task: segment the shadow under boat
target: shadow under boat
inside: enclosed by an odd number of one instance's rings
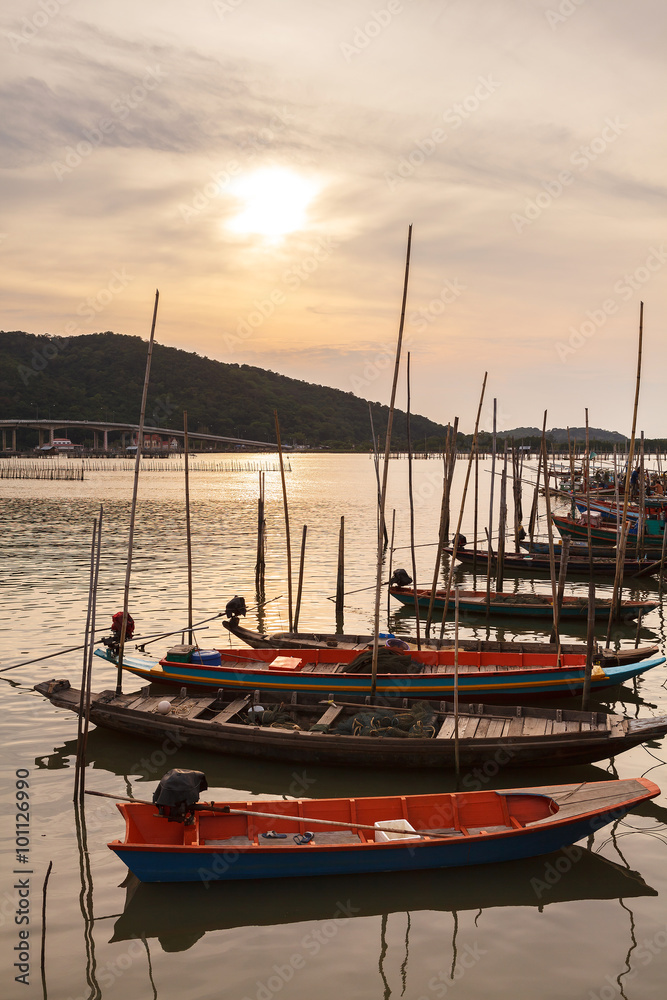
[[[607,900],[659,895],[638,872],[625,868],[584,848],[569,848],[569,852],[557,852],[536,858],[484,867],[342,877],[323,876],[292,881],[287,888],[283,880],[263,881],[260,886],[233,882],[202,884],[146,884],[129,875],[123,884],[126,889],[125,908],[115,924],[111,943],[137,938],[157,938],[164,952],[187,951],[209,931],[323,920],[343,920],[394,913],[426,910],[444,913],[491,908],[529,906],[541,910],[545,905],[580,900]]]

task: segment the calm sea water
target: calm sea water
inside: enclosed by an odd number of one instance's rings
[[[41,996],[40,961],[42,886],[49,862],[53,863],[47,895],[46,984],[50,998],[117,998],[295,1000],[354,998],[504,998],[653,1000],[664,995],[667,976],[667,801],[665,795],[581,845],[583,851],[493,867],[435,873],[241,884],[124,887],[125,870],[105,844],[123,833],[120,817],[111,801],[88,799],[85,850],[77,837],[71,800],[77,719],[32,692],[33,683],[64,676],[79,684],[82,654],[74,652],[0,675],[2,733],[2,873],[0,881],[3,997]],[[0,481],[1,608],[0,668],[82,643],[93,520],[103,505],[103,545],[97,615],[101,627],[122,604],[132,472],[90,472],[83,482]],[[332,630],[340,517],[345,517],[345,578],[347,631],[371,630],[373,593],[375,570],[375,473],[367,456],[294,455],[287,475],[295,577],[302,525],[309,525],[301,628]],[[166,757],[155,745],[94,730],[89,741],[88,788],[146,798],[169,766],[203,768],[216,798],[403,793],[454,788],[451,773],[373,772],[258,763],[190,752]],[[195,620],[212,616],[236,593],[254,605],[257,472],[194,472],[191,477]],[[165,468],[141,477],[130,609],[142,634],[181,628],[186,620],[185,524],[182,476]],[[248,616],[248,624],[271,630],[287,627],[285,537],[279,474],[266,474],[268,540],[265,608]],[[667,767],[641,747],[595,767],[509,771],[491,777],[489,788],[646,774],[667,788]],[[419,582],[428,585],[432,577],[441,490],[441,464],[434,459],[415,462],[415,523]],[[664,666],[598,703],[633,716],[667,714]],[[396,509],[394,565],[410,566],[406,461],[396,459],[390,466],[389,524]],[[29,772],[30,840],[27,863],[15,860],[16,773]],[[413,616],[383,602],[382,623],[399,635],[413,632]],[[29,929],[30,985],[15,981],[20,929]],[[646,617],[639,638],[666,645],[663,610]],[[29,880],[30,925],[15,924],[20,880]],[[480,464],[480,533],[488,522],[489,468]],[[203,647],[230,642],[215,621],[197,634]],[[549,591],[548,578],[525,582],[508,573],[506,586]],[[113,671],[96,661],[93,687],[98,690],[113,684]],[[546,637],[511,624],[490,637]],[[657,594],[657,584],[645,580],[631,592],[641,597]],[[486,637],[487,628],[466,621],[462,634]],[[634,626],[615,632],[615,640],[635,641]],[[653,744],[650,752],[667,761],[667,745]],[[454,493],[459,497],[465,472],[459,464]],[[568,639],[584,635],[577,625],[563,632]],[[472,506],[462,528],[472,538]],[[585,584],[568,584],[568,592],[584,592]],[[128,676],[125,690],[139,686]]]

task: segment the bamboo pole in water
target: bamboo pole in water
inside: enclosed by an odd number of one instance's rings
[[[93,659],[94,653],[97,596],[101,547],[103,509],[100,505],[100,511],[97,523],[97,533],[91,611],[91,625],[89,635],[89,647],[87,653],[86,684],[85,688],[86,692],[85,703],[83,707],[84,717],[81,741],[79,791],[80,802],[83,803],[83,796],[85,789],[85,772],[87,743],[90,719],[90,713]]]
[[[477,540],[478,528],[478,508],[479,492],[478,488],[479,484],[479,451],[478,444],[475,448],[474,497],[474,511],[473,534],[474,541],[473,558],[473,577],[476,577],[477,567],[477,552],[478,544]]]
[[[504,463],[501,478],[499,522],[497,552],[497,571],[496,590],[502,592],[504,585],[504,563],[507,514],[507,439],[505,439],[504,446]]]
[[[342,634],[344,631],[343,621],[344,591],[344,548],[345,518],[341,515],[340,522],[338,555],[337,582],[335,612],[336,620],[336,632]]]
[[[594,620],[595,586],[593,567],[591,514],[590,499],[590,436],[588,408],[585,408],[585,459],[584,470],[586,490],[587,524],[587,540],[589,555],[589,582],[587,632],[586,661],[583,687],[582,692],[582,710],[586,710],[589,701],[593,661],[594,639]]]
[[[407,366],[407,405],[406,409],[407,425],[408,471],[409,504],[410,512],[410,540],[415,608],[416,628],[416,639],[417,649],[421,650],[420,620],[417,591],[418,587],[417,578],[415,547],[415,530],[413,484],[412,455],[410,407],[411,400],[410,395],[410,352],[408,352],[406,360]]]
[[[557,600],[558,620],[560,621],[563,603],[564,592],[571,539],[568,535],[562,539],[562,548],[560,554],[560,564],[558,582]],[[558,642],[558,637],[552,631],[551,642]]]
[[[557,586],[555,568],[555,561],[553,537],[553,528],[551,518],[551,512],[549,482],[549,473],[546,442],[546,419],[547,411],[545,411],[543,424],[542,441],[543,468],[545,487],[546,512],[548,533],[550,570],[552,590],[553,618],[553,633],[555,637],[553,641],[559,642],[559,623],[557,597]]]
[[[188,625],[189,643],[193,644],[193,607],[192,584],[192,557],[191,534],[190,507],[189,482],[189,445],[188,432],[187,409],[183,412],[184,434],[184,471],[185,493],[186,531],[187,563],[188,614]]]
[[[488,372],[485,372],[476,417],[472,445],[469,454],[456,531],[453,543],[447,583],[444,600],[440,631],[440,639],[444,634],[444,630],[449,601],[458,546],[467,493],[475,447],[478,439],[479,422],[484,398]]]
[[[454,644],[454,723],[455,721],[454,733],[455,766],[456,786],[458,791],[460,779],[459,736],[459,611],[460,603],[459,586],[457,585],[455,589],[455,621]]]
[[[122,668],[129,610],[129,594],[133,549],[133,543],[137,503],[139,475],[143,442],[143,436],[146,404],[158,307],[160,291],[156,289],[151,329],[148,348],[137,441],[132,500],[131,504],[129,533],[123,605],[123,617],[119,642],[118,665],[116,688],[116,695],[122,693]]]
[[[374,614],[371,697],[375,695],[377,678],[377,669],[379,642],[379,626],[383,547],[382,543],[385,524],[384,514],[387,490],[387,481],[394,411],[402,345],[408,287],[412,228],[410,224],[408,231],[408,235],[402,300],[390,402],[385,440],[385,449],[379,512],[376,575],[376,588]]]
[[[92,532],[90,556],[89,591],[83,650],[80,700],[77,723],[77,744],[73,796],[73,802],[80,798],[79,790],[83,742],[82,738],[86,693],[87,663],[89,640],[90,642],[95,557],[97,526],[97,519],[95,519]]]
[[[624,493],[621,536],[618,540],[616,567],[606,641],[606,646],[609,648],[612,624],[620,618],[622,587],[622,572],[625,555],[627,532],[626,525],[631,473],[635,441],[637,415],[641,378],[642,349],[643,335],[643,302],[640,302],[639,331],[638,337],[636,382],[632,423],[632,430],[629,444]]]
[[[491,582],[493,550],[492,542],[493,538],[493,512],[495,477],[496,451],[496,436],[497,426],[496,422],[497,410],[497,398],[493,399],[493,420],[492,453],[491,483],[490,490],[489,519],[488,531],[487,554],[487,577],[486,600],[486,613],[488,618],[490,611],[490,604]],[[500,590],[497,586],[495,590]]]
[[[298,624],[300,612],[302,593],[305,558],[305,554],[307,531],[307,525],[303,525],[298,581],[296,602],[293,626],[294,632],[298,632]]]
[[[451,493],[451,486],[456,458],[456,446],[459,418],[455,417],[453,430],[448,426],[448,432],[446,440],[443,487],[438,542],[434,567],[431,591],[425,629],[427,639],[430,634],[438,576],[441,567],[443,551],[448,533],[449,519],[449,497]]]
[[[281,476],[286,534],[286,548],[288,595],[288,611],[289,631],[293,632],[292,582],[291,545],[290,537],[289,512],[284,469],[283,454],[280,433],[278,414],[277,410],[274,410],[274,414],[277,442],[279,457]]]
[[[266,533],[265,510],[265,472],[259,472],[259,481],[258,515],[257,530],[257,549],[255,571],[255,583],[258,594],[263,594],[265,582],[265,543]]]
[[[381,504],[381,491],[379,469],[379,457],[376,436],[375,436],[371,402],[369,400],[368,404],[373,448],[373,456],[377,487],[378,509],[378,517]],[[388,539],[386,525],[383,526],[384,543],[386,546]]]
[[[393,559],[395,532],[396,509],[392,509],[392,519],[391,538],[389,548],[389,566],[388,575],[390,581],[393,570]],[[387,595],[387,630],[392,631],[389,624],[391,617],[391,596],[388,586]]]

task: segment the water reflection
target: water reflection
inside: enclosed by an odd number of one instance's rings
[[[582,848],[569,860],[565,851],[495,866],[420,872],[327,877],[289,880],[264,880],[260,883],[233,882],[202,884],[146,884],[129,875],[126,881],[126,898],[123,913],[115,922],[112,943],[133,938],[157,938],[164,951],[186,951],[208,932],[241,927],[256,927],[312,921],[349,920],[375,915],[383,916],[426,910],[437,912],[481,911],[497,907],[531,907],[540,912],[552,904],[582,900],[625,899],[659,895],[638,873]]]

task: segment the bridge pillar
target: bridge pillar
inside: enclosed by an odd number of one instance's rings
[[[54,430],[53,426],[52,426],[48,428],[49,434],[49,444],[53,445],[54,435]]]
[[[105,428],[103,432],[103,447],[104,451],[108,451],[108,429]]]
[[[3,451],[7,450],[6,439],[6,431],[3,427],[2,432],[2,449]]]
[[[17,442],[16,437],[17,433],[16,428],[12,428],[12,451],[15,452],[17,451]]]
[[[44,442],[44,432],[42,428],[38,428],[38,443],[40,448],[41,448]]]
[[[93,429],[93,450],[96,451],[98,450],[98,431],[95,429]]]

